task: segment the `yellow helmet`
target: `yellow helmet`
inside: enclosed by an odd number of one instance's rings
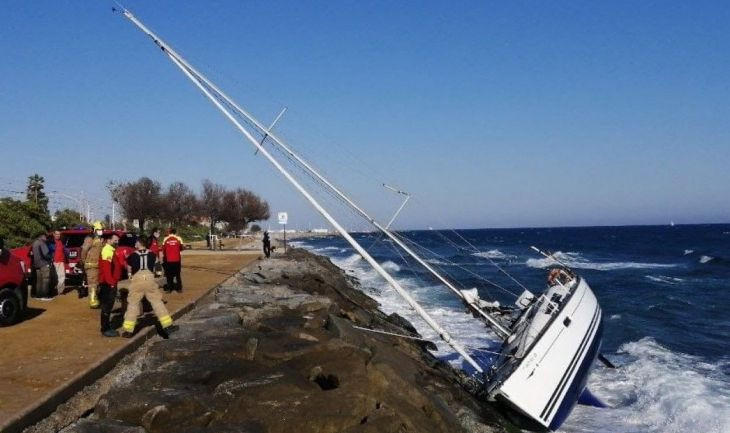
[[[103,230],[103,225],[101,221],[95,221],[93,224],[93,230]]]

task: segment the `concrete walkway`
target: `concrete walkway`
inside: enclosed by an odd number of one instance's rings
[[[30,300],[27,319],[16,325],[0,329],[0,432],[18,431],[46,416],[59,404],[83,387],[104,374],[125,354],[132,351],[141,344],[140,339],[104,338],[99,335],[99,310],[88,309],[88,298],[78,299],[75,290],[50,301]],[[233,251],[212,252],[191,250],[184,253],[182,276],[184,290],[182,294],[174,293],[165,295],[167,306],[173,316],[178,316],[186,311],[212,289],[241,268],[258,258],[260,253],[252,251],[237,252]],[[148,325],[141,333],[149,335],[153,318],[139,321]],[[115,322],[121,323],[121,316]]]

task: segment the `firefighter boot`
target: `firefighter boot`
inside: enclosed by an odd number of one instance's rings
[[[87,296],[88,296],[88,287],[84,285],[78,288],[78,298],[81,299]]]
[[[97,293],[96,288],[92,288],[90,289],[89,290],[89,307],[93,309],[97,309],[100,308],[100,304]]]

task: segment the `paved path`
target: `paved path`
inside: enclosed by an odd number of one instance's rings
[[[75,290],[49,301],[29,300],[29,318],[16,325],[0,329],[0,431],[5,431],[7,424],[37,407],[53,395],[105,360],[132,342],[122,338],[102,338],[99,331],[99,310],[88,309],[88,298],[78,299]],[[172,315],[199,299],[217,285],[247,264],[258,258],[258,252],[200,252],[192,250],[184,252],[182,276],[184,290],[182,294],[175,293],[164,295]]]

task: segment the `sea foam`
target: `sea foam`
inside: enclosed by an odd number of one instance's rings
[[[473,256],[491,259],[507,259],[515,257],[504,253],[497,249],[493,249],[487,251],[474,253]]]
[[[596,367],[590,377],[588,386],[594,394],[613,408],[606,409],[582,406],[577,406],[560,432],[591,432],[602,431],[635,433],[686,432],[690,431],[716,433],[730,432],[730,385],[724,372],[730,365],[727,360],[712,364],[690,355],[674,352],[647,337],[637,341],[623,344],[616,355],[608,355],[620,368],[614,369]]]
[[[674,264],[649,263],[635,262],[592,262],[584,258],[580,253],[574,252],[568,252],[564,253],[560,251],[554,253],[552,258],[533,258],[529,259],[525,262],[527,266],[535,268],[545,268],[556,265],[560,262],[574,269],[588,269],[604,271],[627,269],[637,269],[670,268],[677,266]]]

